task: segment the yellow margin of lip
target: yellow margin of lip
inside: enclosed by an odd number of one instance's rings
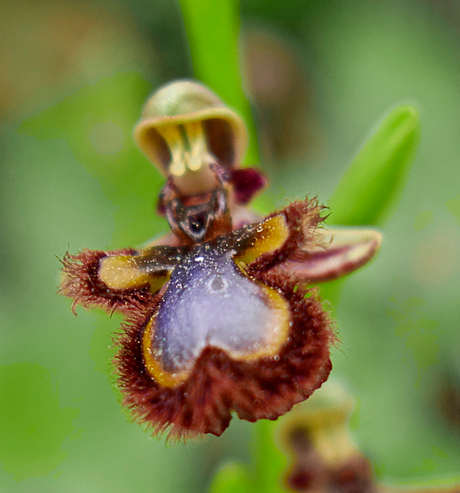
[[[264,221],[258,225],[255,231],[255,238],[254,243],[241,254],[234,259],[247,265],[252,262],[264,253],[272,252],[283,246],[289,236],[289,229],[284,215],[278,214]]]
[[[177,386],[187,379],[191,371],[190,369],[179,373],[170,373],[163,370],[159,362],[155,358],[151,347],[153,338],[154,324],[157,313],[155,313],[151,318],[144,330],[142,338],[142,350],[145,367],[152,378],[162,387],[173,388]]]
[[[276,327],[274,340],[256,351],[248,353],[225,350],[230,358],[239,361],[251,361],[266,357],[272,357],[276,356],[287,339],[290,328],[290,309],[288,301],[275,289],[257,283],[265,292],[270,302],[270,307],[275,313],[270,322],[274,323]],[[154,355],[151,347],[152,343],[156,313],[155,313],[150,320],[144,330],[142,338],[142,350],[145,367],[152,378],[162,387],[173,388],[184,382],[191,374],[193,367],[177,373],[170,373],[164,370]]]

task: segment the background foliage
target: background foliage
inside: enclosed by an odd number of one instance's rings
[[[0,331],[0,484],[2,491],[14,492],[204,492],[216,467],[226,458],[249,461],[251,424],[235,421],[223,436],[174,447],[149,437],[121,408],[110,361],[114,351],[111,338],[120,318],[79,311],[77,319],[70,314],[67,301],[55,295],[60,273],[56,255],[83,248],[106,249],[137,245],[165,230],[165,223],[153,215],[153,203],[163,180],[132,143],[131,132],[146,96],[163,82],[192,75],[190,56],[179,4],[168,0],[119,2],[92,1],[34,2],[21,0],[0,5],[0,39],[3,52],[0,63],[1,226]],[[409,102],[420,110],[423,126],[419,150],[402,194],[383,224],[384,243],[377,261],[345,282],[336,306],[342,345],[333,355],[334,376],[346,383],[359,402],[352,422],[358,443],[373,459],[379,479],[390,481],[429,481],[434,477],[459,479],[460,437],[458,411],[451,405],[460,388],[458,281],[460,266],[460,169],[458,165],[460,121],[460,6],[456,2],[405,1],[313,1],[285,2],[241,0],[241,53],[245,89],[250,96],[256,116],[262,166],[271,177],[271,188],[256,203],[265,212],[298,196],[317,195],[325,204],[372,127],[394,106]],[[215,31],[224,31],[225,16],[219,15],[219,2],[215,2]],[[349,208],[361,206],[358,195]]]

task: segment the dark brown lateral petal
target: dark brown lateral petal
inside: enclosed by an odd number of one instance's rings
[[[290,232],[287,221],[283,215],[277,215],[266,219],[256,224],[250,225],[233,232],[229,240],[228,236],[224,236],[218,239],[218,244],[222,243],[235,250],[235,261],[242,263],[245,265],[250,264],[265,254],[272,254],[284,246],[290,236]]]
[[[317,229],[318,243],[296,252],[294,256],[275,268],[275,272],[292,274],[300,281],[315,283],[332,280],[348,274],[363,266],[372,259],[379,249],[382,239],[382,235],[374,230],[344,229]]]
[[[262,172],[255,168],[235,168],[230,171],[230,180],[233,185],[235,193],[235,201],[240,204],[245,205],[251,201],[257,193],[261,191],[267,184],[267,180]]]
[[[320,223],[325,220],[325,216],[321,215],[325,208],[319,205],[316,198],[310,200],[296,201],[284,208],[267,216],[264,222],[266,222],[277,217],[284,218],[284,222],[288,231],[287,237],[283,244],[275,250],[265,253],[254,260],[249,266],[248,272],[251,274],[255,272],[268,271],[283,263],[295,255],[302,250],[308,250],[317,246],[318,242],[317,228]],[[239,231],[234,231],[232,235],[237,236]]]
[[[210,433],[220,436],[229,425],[232,410],[236,411],[240,418],[250,421],[261,419],[275,419],[290,410],[293,405],[304,400],[327,379],[331,368],[329,348],[334,338],[329,319],[315,295],[315,291],[296,288],[294,283],[275,277],[264,276],[265,284],[279,291],[282,296],[289,301],[293,321],[287,341],[278,354],[272,357],[263,357],[254,361],[234,361],[222,350],[210,346],[204,349],[188,379],[178,387],[170,388],[163,387],[153,380],[146,371],[142,355],[142,333],[157,305],[152,304],[144,314],[133,315],[118,342],[120,349],[115,360],[119,376],[119,385],[124,396],[124,402],[132,411],[136,419],[145,423],[157,433],[168,429],[170,436],[180,439],[194,433]]]
[[[166,246],[157,246],[148,248],[132,254],[114,254],[114,252],[108,252],[106,256],[101,259],[98,274],[98,278],[110,289],[116,290],[129,289],[140,289],[148,287],[151,292],[157,292],[169,278],[170,273],[174,267],[181,259],[183,253],[183,249]]]

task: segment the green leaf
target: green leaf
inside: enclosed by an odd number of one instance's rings
[[[219,471],[215,475],[212,481],[209,492],[212,493],[248,493],[252,492],[251,483],[249,472],[246,467],[239,463],[234,462],[230,462],[223,465]]]
[[[419,113],[414,107],[405,105],[395,109],[385,118],[371,138],[365,143],[344,175],[329,202],[331,213],[328,224],[353,225],[368,225],[380,223],[390,214],[405,182],[418,144],[420,133],[420,126]]]

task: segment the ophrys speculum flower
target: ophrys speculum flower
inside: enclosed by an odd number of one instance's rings
[[[241,206],[264,181],[256,170],[239,170],[239,160],[229,160],[227,156],[241,156],[241,136],[226,119],[230,110],[214,112],[217,98],[213,95],[211,110],[194,114],[199,124],[190,138],[190,111],[182,121],[176,105],[174,118],[156,118],[143,135],[143,148],[155,149],[148,155],[159,160],[167,181],[160,198],[161,210],[166,216],[172,231],[161,244],[138,250],[130,249],[113,252],[89,251],[63,257],[65,278],[60,291],[86,307],[98,306],[124,312],[127,321],[117,342],[120,348],[115,360],[124,401],[137,418],[158,430],[170,429],[170,434],[181,437],[189,433],[212,433],[219,436],[227,427],[233,410],[245,420],[275,419],[306,398],[326,380],[331,369],[329,349],[334,337],[329,318],[318,299],[316,290],[307,287],[308,283],[334,278],[354,270],[373,256],[380,242],[380,235],[372,231],[330,234],[318,227],[324,219],[324,209],[314,200],[297,201],[262,219]],[[187,88],[195,95],[205,94],[204,104],[209,104],[210,93],[197,84],[180,82],[163,89],[159,93],[170,97],[176,89],[186,102]],[[215,133],[205,133],[214,124],[229,131],[222,139],[228,144],[219,149]],[[238,171],[248,174],[249,179],[238,180]]]

